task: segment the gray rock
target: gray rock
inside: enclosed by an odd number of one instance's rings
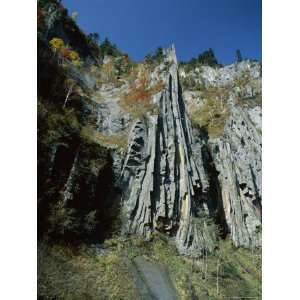
[[[212,141],[210,145],[214,158],[214,162],[219,173],[219,179],[221,188],[223,207],[227,226],[235,245],[240,246],[253,247],[260,246],[261,242],[261,167],[261,138],[255,127],[250,120],[246,111],[240,107],[232,107],[232,114],[225,127],[224,137]]]
[[[162,93],[159,103],[160,111],[158,116],[149,116],[148,121],[139,121],[135,123],[130,133],[128,151],[124,164],[121,176],[122,177],[124,212],[126,221],[124,231],[149,237],[154,230],[163,231],[176,236],[176,242],[180,252],[188,254],[196,249],[201,250],[204,245],[205,234],[199,232],[199,238],[196,227],[192,223],[196,210],[197,203],[201,202],[209,187],[207,177],[203,167],[198,144],[194,142],[191,130],[191,125],[186,112],[179,82],[177,63],[173,61],[168,74],[168,84]],[[191,149],[198,150],[198,155],[196,160]],[[171,50],[170,54],[175,55]]]
[[[166,87],[153,97],[153,101],[159,108],[158,113],[132,123],[132,117],[120,108],[118,95],[129,88],[126,84],[118,89],[103,85],[100,92],[101,100],[94,98],[97,129],[107,135],[122,132],[130,127],[127,153],[112,152],[115,184],[122,190],[122,213],[123,233],[140,235],[148,239],[154,231],[162,232],[174,238],[180,253],[188,255],[200,255],[208,251],[213,251],[216,234],[209,229],[205,218],[217,214],[224,231],[229,233],[236,246],[255,247],[261,245],[261,108],[257,106],[251,107],[238,105],[237,97],[254,97],[261,92],[261,66],[257,62],[245,61],[220,68],[201,67],[186,75],[183,69],[179,70],[174,46],[164,51],[165,61],[149,75],[153,80],[160,76]],[[223,135],[216,139],[206,138],[196,129],[192,129],[185,105],[202,105],[201,92],[182,91],[179,78],[187,76],[194,76],[195,81],[204,82],[206,86],[231,87],[228,100],[230,116],[226,123]],[[242,88],[232,86],[236,79],[246,72],[251,78],[250,83]],[[165,71],[165,62],[169,63],[169,68]]]

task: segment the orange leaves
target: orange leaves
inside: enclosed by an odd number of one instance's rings
[[[72,51],[66,48],[63,48],[61,51],[61,55],[66,59],[70,59],[70,52]]]
[[[75,61],[80,59],[79,56],[79,54],[75,51],[71,50],[67,48],[62,48],[61,51],[61,55],[66,59],[67,59],[71,61]]]
[[[131,82],[129,91],[123,94],[121,100],[121,105],[125,110],[129,112],[135,117],[140,118],[144,116],[147,112],[155,110],[155,106],[152,102],[152,97],[157,93],[161,91],[163,87],[163,83],[160,79],[158,82],[151,86],[150,77],[148,71],[144,68],[140,68],[138,73],[138,77],[135,81]]]
[[[154,85],[150,86],[150,81],[149,74],[146,69],[141,69],[143,70],[140,70],[138,79],[134,82],[132,82],[130,88],[131,86],[130,92],[126,93],[125,98],[130,101],[142,103],[147,104],[149,104],[153,95],[161,91],[163,87],[163,83],[161,79],[156,83]]]

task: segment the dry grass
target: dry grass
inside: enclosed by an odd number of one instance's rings
[[[246,85],[250,83],[251,79],[250,71],[248,70],[243,71],[240,75],[241,76],[236,77],[234,80],[233,86],[238,87],[242,89],[245,88]]]
[[[149,259],[165,265],[168,269],[180,296],[181,300],[198,299],[216,299],[220,300],[226,297],[256,297],[260,300],[261,292],[261,261],[260,250],[258,249],[253,252],[242,248],[238,249],[234,248],[230,241],[221,241],[218,249],[216,253],[210,255],[206,258],[191,259],[180,255],[172,242],[167,242],[157,237],[155,237],[152,241],[145,245],[142,244],[143,250]],[[218,260],[220,264],[219,271],[219,290],[217,290],[217,279],[216,268]]]
[[[104,146],[114,147],[118,149],[119,150],[125,150],[127,147],[128,135],[125,131],[121,134],[107,135],[100,132],[91,127],[87,126],[81,130],[81,136],[86,139]]]
[[[252,251],[241,248],[235,248],[230,241],[220,241],[216,252],[205,258],[189,258],[179,255],[174,243],[166,237],[162,238],[158,235],[154,235],[150,241],[146,241],[137,237],[132,237],[125,240],[113,239],[104,242],[105,252],[100,255],[86,246],[74,249],[69,247],[56,245],[52,246],[40,242],[38,249],[38,295],[45,297],[41,299],[73,299],[139,299],[134,283],[133,275],[130,270],[130,260],[137,256],[143,256],[149,260],[166,266],[182,300],[195,299],[211,299],[219,300],[231,297],[256,297],[261,300],[261,252],[259,248]],[[217,263],[219,267],[217,276]]]
[[[150,86],[150,81],[149,72],[145,67],[141,67],[138,71],[138,76],[136,80],[130,83],[129,91],[128,91],[121,95],[120,104],[123,109],[128,112],[132,114],[134,118],[143,118],[147,112],[155,113],[156,107],[152,102],[152,97],[156,94],[162,90],[164,85],[162,81],[157,81],[154,85]]]
[[[203,105],[199,107],[195,105],[190,108],[190,114],[191,120],[194,125],[207,128],[208,133],[210,137],[215,138],[220,136],[223,134],[225,125],[228,118],[230,114],[227,104],[227,100],[229,95],[228,91],[224,88],[219,88],[211,87],[202,92],[201,96],[204,100]]]
[[[125,257],[120,252],[113,252],[102,255],[98,255],[90,248],[83,246],[75,248],[59,245],[51,245],[41,242],[38,246],[38,299],[85,300],[92,299],[137,299],[137,293],[134,287],[132,277],[129,271]]]

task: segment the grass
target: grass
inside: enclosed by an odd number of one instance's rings
[[[64,245],[52,245],[41,242],[38,246],[38,299],[60,299],[64,300],[103,299],[136,299],[137,294],[133,285],[133,281],[127,265],[126,259],[116,251],[103,255],[96,255],[95,251],[85,246],[74,248]]]
[[[120,134],[107,135],[98,131],[93,128],[89,126],[86,126],[82,128],[81,132],[81,136],[86,139],[104,146],[111,146],[116,148],[121,151],[121,150],[125,150],[127,147],[128,133],[124,132]]]
[[[260,248],[253,251],[241,248],[235,248],[230,241],[221,241],[215,253],[205,258],[192,259],[179,255],[173,241],[154,235],[150,241],[146,241],[137,237],[131,237],[125,240],[114,238],[104,242],[104,254],[100,255],[85,245],[75,249],[67,246],[52,245],[41,243],[38,249],[38,294],[46,299],[52,299],[56,296],[61,299],[139,299],[134,286],[134,280],[130,270],[130,262],[134,257],[142,255],[149,260],[166,266],[182,300],[195,299],[219,300],[232,297],[256,297],[261,300],[261,257]]]
[[[206,89],[201,93],[204,103],[200,107],[195,105],[190,108],[190,114],[191,120],[194,126],[204,127],[207,128],[208,133],[210,137],[215,138],[220,136],[223,134],[225,125],[228,118],[230,114],[227,104],[227,100],[229,95],[227,90],[224,88],[211,87]]]
[[[240,95],[237,99],[237,104],[241,106],[246,106],[250,107],[261,106],[262,104],[261,84],[261,80],[253,79],[251,77],[249,70],[247,70],[242,72],[242,73],[239,77],[235,78],[233,86],[238,87],[241,91],[245,90],[248,85],[258,91],[254,97],[246,98],[244,96]]]
[[[237,97],[237,105],[244,107],[248,107],[252,108],[258,106],[262,107],[262,95],[261,93],[254,96],[255,97],[247,98]]]
[[[191,91],[205,91],[206,89],[206,87],[203,81],[202,83],[202,80],[197,80],[191,76],[189,75],[188,75],[180,80],[184,89]]]
[[[249,70],[245,70],[239,76],[234,79],[234,83],[232,84],[236,87],[239,87],[241,89],[245,88],[251,81],[251,77],[250,72]]]
[[[129,90],[121,95],[120,104],[123,109],[128,112],[136,119],[142,119],[148,112],[155,113],[157,110],[157,106],[152,103],[152,97],[156,94],[161,91],[164,85],[162,81],[157,82],[150,87],[150,78],[149,71],[144,67],[140,67],[139,71],[138,69],[137,80],[131,81]]]
[[[182,257],[178,254],[174,245],[166,243],[161,240],[157,240],[153,245],[153,258],[158,261],[168,266],[171,276],[174,281],[181,298],[182,299],[192,299],[196,296],[200,299],[222,299],[225,297],[249,297],[251,296],[260,298],[261,293],[260,289],[261,279],[260,269],[252,262],[251,251],[244,249],[235,249],[229,241],[221,242],[218,250],[215,254],[207,256],[207,259],[198,259],[194,260]],[[218,260],[220,265],[219,270],[219,290],[217,290],[217,273],[216,275]],[[259,260],[259,255],[254,258]],[[255,256],[260,252],[257,250]]]

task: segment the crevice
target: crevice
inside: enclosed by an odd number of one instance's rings
[[[222,197],[221,186],[218,177],[219,173],[216,168],[215,164],[208,145],[204,143],[201,150],[202,152],[203,165],[204,169],[208,175],[209,185],[209,189],[207,199],[207,204],[209,211],[210,215],[215,217],[216,223],[220,226],[221,230],[221,237],[225,239],[230,231],[227,225],[223,203]],[[208,138],[208,133],[204,127],[200,132],[201,139],[207,142]]]

